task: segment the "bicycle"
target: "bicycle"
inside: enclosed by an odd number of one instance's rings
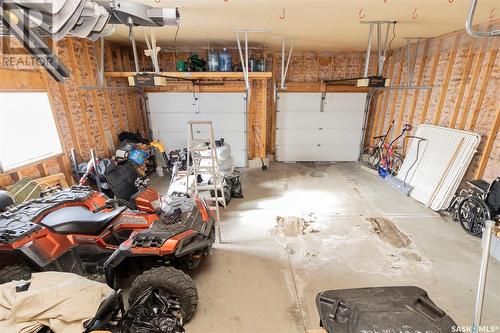
[[[385,147],[386,153],[381,160],[378,169],[379,175],[384,178],[388,175],[396,176],[398,172],[401,167],[403,160],[402,154],[398,153],[398,147],[394,145],[396,142],[408,132],[411,131],[412,127],[410,124],[405,124],[402,129],[401,133]]]
[[[394,119],[390,125],[387,131],[384,135],[376,136],[372,138],[379,141],[373,146],[365,148],[362,155],[362,161],[370,167],[374,169],[378,168],[382,159],[382,152],[384,148],[384,144],[386,139],[388,135],[391,130],[394,123]]]

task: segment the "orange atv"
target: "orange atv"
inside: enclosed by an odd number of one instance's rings
[[[23,203],[0,214],[0,283],[29,278],[32,272],[51,270],[69,272],[96,278],[103,277],[112,288],[119,288],[121,280],[131,274],[140,273],[131,285],[129,305],[145,290],[150,287],[161,296],[166,296],[179,302],[184,321],[189,320],[197,307],[197,290],[191,278],[180,269],[195,268],[204,255],[210,254],[215,239],[213,218],[203,201],[186,198],[169,198],[163,203],[158,193],[147,186],[142,186],[129,201],[108,199],[104,194],[92,190],[85,186],[75,186],[51,195]]]

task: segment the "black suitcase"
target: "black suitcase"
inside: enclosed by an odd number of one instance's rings
[[[444,332],[458,332],[458,326],[448,315],[433,303],[423,289],[411,286],[404,286],[400,287],[378,287],[322,291],[316,296],[316,303],[320,317],[320,324],[328,333],[370,333],[431,332],[435,333]]]

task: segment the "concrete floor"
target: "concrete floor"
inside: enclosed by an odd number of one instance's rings
[[[267,171],[256,169],[242,169],[243,199],[232,199],[221,223],[222,243],[216,245],[212,256],[205,259],[197,269],[191,272],[199,291],[199,307],[193,319],[186,326],[187,332],[301,332],[318,326],[319,319],[315,307],[315,296],[320,291],[329,289],[397,285],[415,285],[427,290],[431,298],[460,325],[469,325],[472,315],[480,257],[480,240],[467,235],[458,224],[444,219],[439,215],[395,191],[383,182],[377,175],[355,163],[317,164],[293,164],[273,163]],[[491,260],[483,320],[483,324],[500,326],[500,263]],[[371,217],[385,217],[411,238],[412,244],[405,248],[395,247],[378,236],[367,219]],[[314,232],[286,237],[277,226],[276,216],[305,216]],[[153,183],[162,190],[164,182],[157,179]]]

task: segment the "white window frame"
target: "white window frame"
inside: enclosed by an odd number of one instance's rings
[[[51,146],[46,152],[42,152],[38,155],[33,152],[32,157],[24,158],[18,162],[10,162],[6,167],[1,155],[1,145],[6,143],[0,142],[0,173],[12,171],[63,154],[63,148],[52,106],[47,92],[41,91],[0,91],[0,122],[6,121],[6,114],[10,112],[22,112],[23,107],[31,106],[30,111],[35,109],[43,115],[35,120],[42,120],[43,125],[39,128],[45,127],[47,132],[41,134],[50,136],[49,142]],[[19,103],[12,103],[15,94],[19,94]],[[16,145],[16,138],[13,137],[9,144]],[[0,132],[0,140],[6,140],[2,137]],[[17,124],[11,124],[11,126],[21,126]],[[0,131],[2,125],[0,123]]]

